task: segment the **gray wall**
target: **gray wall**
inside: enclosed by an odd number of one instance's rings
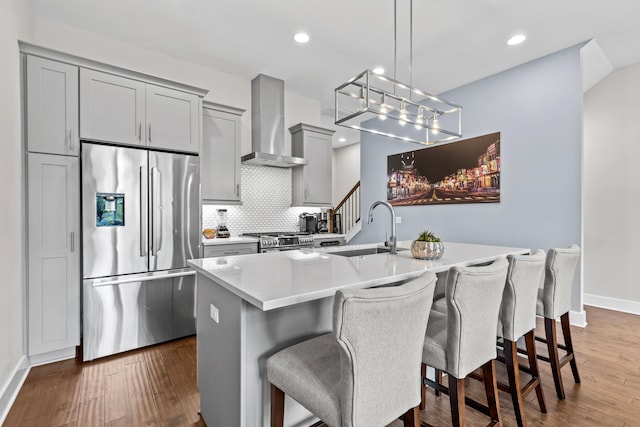
[[[421,229],[427,228],[446,241],[481,243],[546,249],[555,246],[567,246],[573,243],[581,244],[581,168],[582,100],[580,46],[575,46],[442,94],[444,98],[463,106],[463,139],[501,131],[501,202],[493,204],[448,205],[397,207],[395,212],[403,219],[397,230],[399,240],[413,240]],[[366,225],[366,214],[373,201],[386,199],[386,165],[388,155],[421,148],[416,145],[364,133],[361,137],[361,168],[363,223],[362,232],[351,242],[356,243],[382,241],[389,226],[387,212],[376,211],[373,224]],[[580,288],[576,279],[572,309],[581,311]]]

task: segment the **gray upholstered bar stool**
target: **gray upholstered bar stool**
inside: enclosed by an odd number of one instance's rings
[[[505,288],[503,293],[497,333],[502,342],[509,381],[509,386],[498,384],[499,388],[510,393],[512,397],[518,427],[526,426],[526,420],[524,412],[524,399],[531,391],[535,390],[541,412],[546,413],[546,409],[543,392],[539,377],[534,337],[534,332],[536,324],[536,309],[538,289],[544,278],[545,266],[545,252],[539,249],[531,255],[507,256],[509,264]],[[529,364],[528,369],[522,368],[532,376],[525,386],[521,385],[517,343],[520,337],[524,337]]]
[[[453,426],[466,426],[465,395],[464,378],[476,369],[482,367],[488,403],[488,408],[475,407],[487,412],[492,421],[491,425],[500,425],[501,421],[495,368],[496,348],[496,328],[507,272],[508,264],[505,259],[500,259],[487,266],[475,267],[452,267],[448,273],[445,299],[447,307],[446,314],[431,309],[423,351],[423,376],[421,409],[425,407],[426,389],[425,384],[435,389],[449,394]],[[449,385],[448,389],[438,383],[426,378],[426,365],[448,373]]]
[[[569,319],[572,286],[581,251],[579,246],[573,245],[569,248],[553,248],[548,251],[546,261],[544,287],[538,291],[537,314],[544,317],[546,339],[536,336],[536,340],[546,342],[549,354],[549,358],[538,354],[538,359],[550,362],[558,399],[566,399],[560,370],[565,364],[570,363],[575,382],[580,384],[580,379],[572,343]],[[556,320],[560,317],[565,345],[559,344],[557,340],[556,329]],[[559,348],[566,352],[565,356],[559,357]]]
[[[267,360],[267,373],[271,386],[271,427],[282,426],[284,421],[284,395],[287,394],[331,427],[365,427],[384,426],[402,416],[405,426],[419,426],[420,383],[420,366],[425,332],[431,305],[436,278],[432,272],[427,273],[403,285],[379,288],[354,290],[341,290],[336,292],[333,308],[333,332],[296,344],[273,355]]]

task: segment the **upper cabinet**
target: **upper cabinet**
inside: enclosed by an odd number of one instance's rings
[[[302,157],[308,161],[308,165],[292,168],[292,206],[332,206],[332,158],[331,154],[333,130],[318,127],[300,123],[289,129],[292,136],[292,155],[296,157]]]
[[[197,153],[199,149],[199,121],[200,101],[197,95],[107,73],[88,69],[80,69],[80,138],[85,139],[132,145],[139,145],[171,150]]]
[[[146,97],[146,127],[147,145],[154,147],[197,153],[199,152],[199,117],[201,112],[199,97],[195,95],[155,85],[147,84],[145,93]]]
[[[212,103],[207,102],[203,103],[203,139],[200,158],[201,165],[200,170],[202,199],[206,203],[241,204],[240,194],[241,189],[240,174],[240,143],[241,116],[244,110]]]
[[[78,67],[51,60],[29,55],[26,59],[26,85],[27,115],[26,119],[27,133],[27,149],[31,152],[35,152],[77,156],[80,149],[78,127]]]
[[[113,75],[92,70],[82,69],[80,73],[80,128],[81,138],[92,140],[135,145],[145,145],[145,83]]]

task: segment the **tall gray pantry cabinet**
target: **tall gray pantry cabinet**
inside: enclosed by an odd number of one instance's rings
[[[28,236],[27,300],[28,322],[28,354],[32,363],[73,356],[80,339],[80,193],[78,121],[78,67],[34,56],[26,56],[23,63],[26,67],[24,89],[27,102],[25,110],[26,139]]]

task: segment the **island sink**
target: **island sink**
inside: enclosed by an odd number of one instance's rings
[[[384,253],[390,253],[390,249],[386,247],[375,247],[373,248],[367,248],[351,250],[332,252],[328,252],[331,254],[347,257],[354,257],[368,255]],[[405,250],[407,249],[396,249],[399,251]]]

